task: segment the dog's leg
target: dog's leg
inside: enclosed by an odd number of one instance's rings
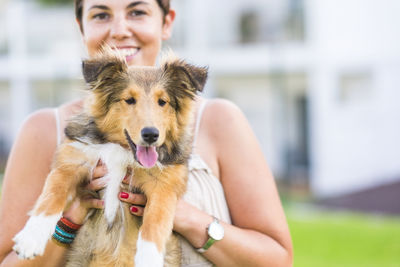
[[[164,196],[160,197],[156,196],[148,198],[146,206],[146,214],[143,219],[143,224],[140,230],[137,242],[137,251],[135,257],[135,267],[143,267],[147,266],[162,267],[164,264],[164,251],[167,240],[172,231],[173,221],[177,200],[176,195],[172,194],[166,197],[163,191]],[[161,192],[154,192],[154,194],[158,194]]]
[[[143,219],[143,223],[140,229],[139,236],[137,242],[137,249],[135,257],[135,267],[144,267],[149,266],[160,267],[164,266],[164,253],[166,243],[172,232],[174,216],[178,199],[184,191],[187,172],[184,166],[169,168],[169,171],[165,171],[158,177],[152,181],[145,184],[143,189],[147,197],[147,202]]]
[[[13,239],[15,243],[13,248],[21,259],[30,259],[43,254],[47,243],[54,231],[56,225],[61,216],[64,209],[69,201],[75,197],[77,185],[88,176],[90,169],[87,156],[77,149],[68,145],[62,145],[58,151],[55,162],[55,168],[51,171],[46,180],[43,190],[36,203],[34,208],[30,213],[30,217],[25,226]]]
[[[108,179],[107,187],[105,193],[104,197],[104,201],[105,205],[104,212],[109,228],[111,227],[114,221],[117,211],[120,206],[120,201],[118,197],[118,194],[120,190],[122,181],[127,172],[127,167],[133,163],[132,155],[130,151],[127,150],[116,144],[109,143],[101,146],[100,153],[100,157],[103,162],[107,167],[108,172],[105,178]]]

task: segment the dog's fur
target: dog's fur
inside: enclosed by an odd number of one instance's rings
[[[197,92],[202,91],[207,78],[207,69],[194,66],[175,58],[169,58],[159,67],[128,67],[122,57],[108,52],[103,52],[100,56],[83,61],[83,73],[89,89],[89,95],[85,101],[85,111],[73,119],[67,126],[65,131],[67,138],[58,148],[52,170],[47,179],[43,191],[30,214],[30,218],[23,230],[16,235],[14,249],[21,258],[32,258],[43,253],[47,242],[50,238],[61,215],[75,197],[83,194],[80,189],[89,182],[93,168],[100,158],[106,165],[108,170],[107,177],[109,181],[104,191],[100,193],[105,202],[105,210],[95,210],[79,231],[68,256],[67,266],[134,266],[139,267],[164,266],[180,266],[180,251],[177,238],[171,234],[176,203],[185,191],[188,172],[187,163],[191,152],[194,99]],[[118,196],[121,186],[126,190],[143,192],[148,198],[143,218],[132,216],[129,211],[129,205],[119,201]],[[144,139],[143,129],[158,129],[158,138],[151,144]],[[129,187],[120,183],[128,171],[132,173]],[[158,154],[158,161],[154,161],[155,150]]]

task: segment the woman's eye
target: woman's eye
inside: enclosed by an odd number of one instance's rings
[[[141,10],[134,10],[129,13],[129,14],[134,17],[141,16],[146,14],[146,12]]]
[[[130,105],[136,104],[136,99],[132,97],[133,98],[126,99],[125,102]]]
[[[160,100],[159,98],[158,103],[161,107],[165,106],[166,103],[167,102],[161,99]]]
[[[93,17],[93,19],[100,20],[105,20],[109,18],[109,14],[105,13],[98,13],[99,14],[95,14]]]

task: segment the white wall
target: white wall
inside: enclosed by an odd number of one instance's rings
[[[397,102],[400,97],[399,83],[400,79],[400,31],[394,29],[400,24],[400,2],[396,0],[375,1],[371,0],[333,0],[329,1],[307,0],[308,22],[310,46],[316,55],[310,75],[310,90],[312,122],[312,181],[313,191],[318,195],[333,195],[352,191],[383,183],[400,176],[400,106]],[[367,77],[353,91],[362,91],[347,101],[340,98],[342,75],[360,75]]]
[[[171,4],[179,6],[177,30],[182,34],[180,38],[184,46],[179,48],[179,54],[199,64],[210,64],[211,77],[207,90],[211,96],[225,77],[236,77],[225,84],[224,92],[242,104],[248,111],[249,121],[253,124],[268,159],[275,172],[283,172],[285,163],[283,158],[285,137],[279,110],[284,110],[285,101],[278,101],[282,96],[280,89],[272,87],[268,78],[271,73],[304,73],[306,77],[306,91],[310,105],[310,136],[312,189],[316,195],[330,195],[339,194],[386,182],[400,176],[400,106],[397,102],[400,98],[400,41],[400,0],[306,0],[306,43],[262,43],[242,45],[238,43],[238,18],[243,10],[257,8],[262,12],[262,18],[272,24],[278,23],[284,14],[287,1],[259,0],[174,0]],[[2,12],[14,24],[7,23],[11,54],[0,58],[0,80],[8,82],[13,89],[11,97],[13,129],[9,136],[14,136],[17,126],[29,111],[30,100],[27,86],[35,79],[52,79],[56,77],[75,79],[80,76],[80,60],[83,55],[78,31],[70,26],[75,24],[72,9],[42,10],[31,4],[24,3],[23,7],[18,7],[15,1],[9,1],[8,7],[23,8],[21,20],[6,11]],[[27,47],[20,47],[20,39],[28,38],[29,57],[21,57]],[[347,83],[348,97],[342,97],[343,82],[353,75],[356,79]],[[39,35],[55,37],[43,37],[39,41],[31,39]],[[248,80],[261,76],[261,80]],[[23,31],[30,31],[25,37]]]

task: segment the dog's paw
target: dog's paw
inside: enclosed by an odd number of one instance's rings
[[[58,215],[46,216],[41,215],[37,216],[31,216],[25,226],[13,239],[14,243],[13,250],[17,253],[19,258],[24,259],[32,259],[39,255],[43,255],[45,248],[47,243],[54,231],[56,224],[62,214],[56,214]]]
[[[120,202],[117,196],[118,192],[113,192],[116,190],[111,190],[107,187],[106,192],[106,193],[104,197],[105,208],[104,209],[104,215],[107,221],[109,227],[111,227],[114,222],[118,209],[120,205]]]
[[[148,266],[157,267],[163,267],[164,265],[164,259],[163,254],[159,252],[157,248],[155,243],[144,240],[141,238],[141,234],[140,232],[138,237],[137,244],[137,249],[135,257],[135,267],[150,267]]]
[[[16,243],[13,247],[13,249],[16,253],[20,259],[32,259],[37,256],[43,254],[44,250],[44,249],[43,245],[38,245],[38,241],[34,236],[33,238],[32,234],[24,229],[15,236],[13,240]]]

